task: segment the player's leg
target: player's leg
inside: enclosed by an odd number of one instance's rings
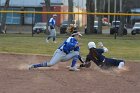
[[[46,39],[46,42],[49,43],[49,39],[51,38],[50,34]],[[49,33],[51,33],[51,30],[49,25],[48,28]]]
[[[48,28],[50,34],[46,39],[47,44],[49,42],[49,38],[50,40],[53,36],[53,30],[52,28],[51,30],[49,25]]]
[[[56,30],[54,28],[52,31],[53,42],[56,43]]]
[[[105,59],[107,60],[105,60],[108,66],[115,66],[119,68],[120,69],[124,67],[125,62],[122,60],[115,59],[107,58]]]
[[[80,69],[79,70],[76,64],[79,58],[78,59],[78,55],[75,55],[73,58],[71,65],[69,69],[71,71],[79,71]]]
[[[54,65],[59,62],[60,62],[61,59],[64,54],[63,53],[63,52],[58,49],[57,49],[54,54],[50,61],[48,61],[50,62],[46,61],[42,63],[34,64],[29,67],[29,69],[33,68],[44,67],[49,67]]]
[[[74,51],[70,53],[63,57],[64,58],[60,61],[64,61],[62,62],[67,61],[71,59],[72,59],[72,64],[71,62],[70,70],[73,71],[80,70],[76,68],[78,67],[76,65],[78,58],[79,60],[79,52],[78,51]]]
[[[62,57],[61,61],[64,62],[69,60],[73,58],[74,56],[79,55],[79,52],[77,51],[74,51],[70,52],[70,53],[65,55],[65,56]]]
[[[113,59],[115,60],[112,62],[113,66],[115,66],[119,69],[120,69],[124,68],[125,62],[124,60]]]
[[[54,55],[50,61],[51,62],[47,62],[47,66],[52,66],[56,64],[61,61],[62,57],[66,54],[61,51],[62,50],[57,49],[55,53],[54,54]]]

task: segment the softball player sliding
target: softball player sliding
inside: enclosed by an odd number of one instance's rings
[[[41,67],[49,67],[54,65],[61,61],[62,62],[69,61],[67,60],[73,59],[72,62],[70,69],[72,71],[76,71],[80,70],[76,67],[76,64],[77,60],[81,58],[79,54],[80,48],[78,42],[78,41],[82,35],[78,32],[77,32],[75,33],[74,33],[62,43],[59,47],[55,52],[53,56],[49,62],[45,62],[37,64],[34,64],[29,67],[29,69]]]
[[[105,47],[104,47],[102,42],[99,42],[98,45],[100,48],[96,48],[96,44],[93,42],[89,42],[88,45],[89,50],[89,54],[87,55],[86,60],[84,64],[81,64],[80,67],[86,67],[86,64],[87,66],[89,62],[90,63],[91,60],[98,66],[101,68],[106,69],[113,66],[116,67],[118,67],[118,69],[122,69],[123,68],[125,63],[124,60],[115,59],[111,58],[108,58],[103,55],[103,53],[108,52],[108,49]],[[87,64],[86,63],[87,62]]]

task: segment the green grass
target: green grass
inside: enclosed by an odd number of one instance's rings
[[[57,38],[57,44],[51,43],[53,42],[47,43],[45,41],[46,36],[44,34],[36,35],[33,37],[32,38],[31,34],[0,34],[0,52],[19,53],[36,54],[40,54],[53,55],[54,52],[57,48],[63,41],[65,39],[69,36],[65,35],[58,35]],[[104,54],[108,57],[110,57],[121,58],[129,60],[140,60],[140,35],[134,35],[136,36],[129,35],[121,37],[117,37],[117,39],[114,39],[114,36],[108,35],[83,35],[82,39],[80,40],[81,46],[81,55],[85,57],[88,52],[87,44],[89,41],[93,41],[96,43],[100,41],[109,49],[109,52]]]

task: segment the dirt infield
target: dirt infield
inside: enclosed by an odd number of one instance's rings
[[[0,93],[140,93],[140,63],[136,62],[129,62],[131,61],[126,62],[126,68],[125,70],[120,72],[115,69],[112,69],[105,71],[98,69],[93,63],[91,67],[91,68],[86,69],[82,69],[78,72],[72,72],[67,69],[66,66],[70,64],[70,62],[60,63],[50,68],[44,68],[40,69],[30,70],[27,69],[29,64],[41,62],[45,60],[49,60],[51,58],[50,57],[34,55],[25,55],[9,54],[1,53],[0,56]]]

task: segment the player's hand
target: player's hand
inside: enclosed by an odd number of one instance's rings
[[[102,42],[98,42],[98,47],[104,47],[104,46]]]
[[[86,62],[81,64],[80,63],[80,67],[84,67],[89,68],[91,66],[91,62]]]
[[[83,43],[78,43],[78,46],[81,46],[82,44]]]
[[[78,44],[75,45],[75,47],[80,47],[82,45],[78,43]]]

